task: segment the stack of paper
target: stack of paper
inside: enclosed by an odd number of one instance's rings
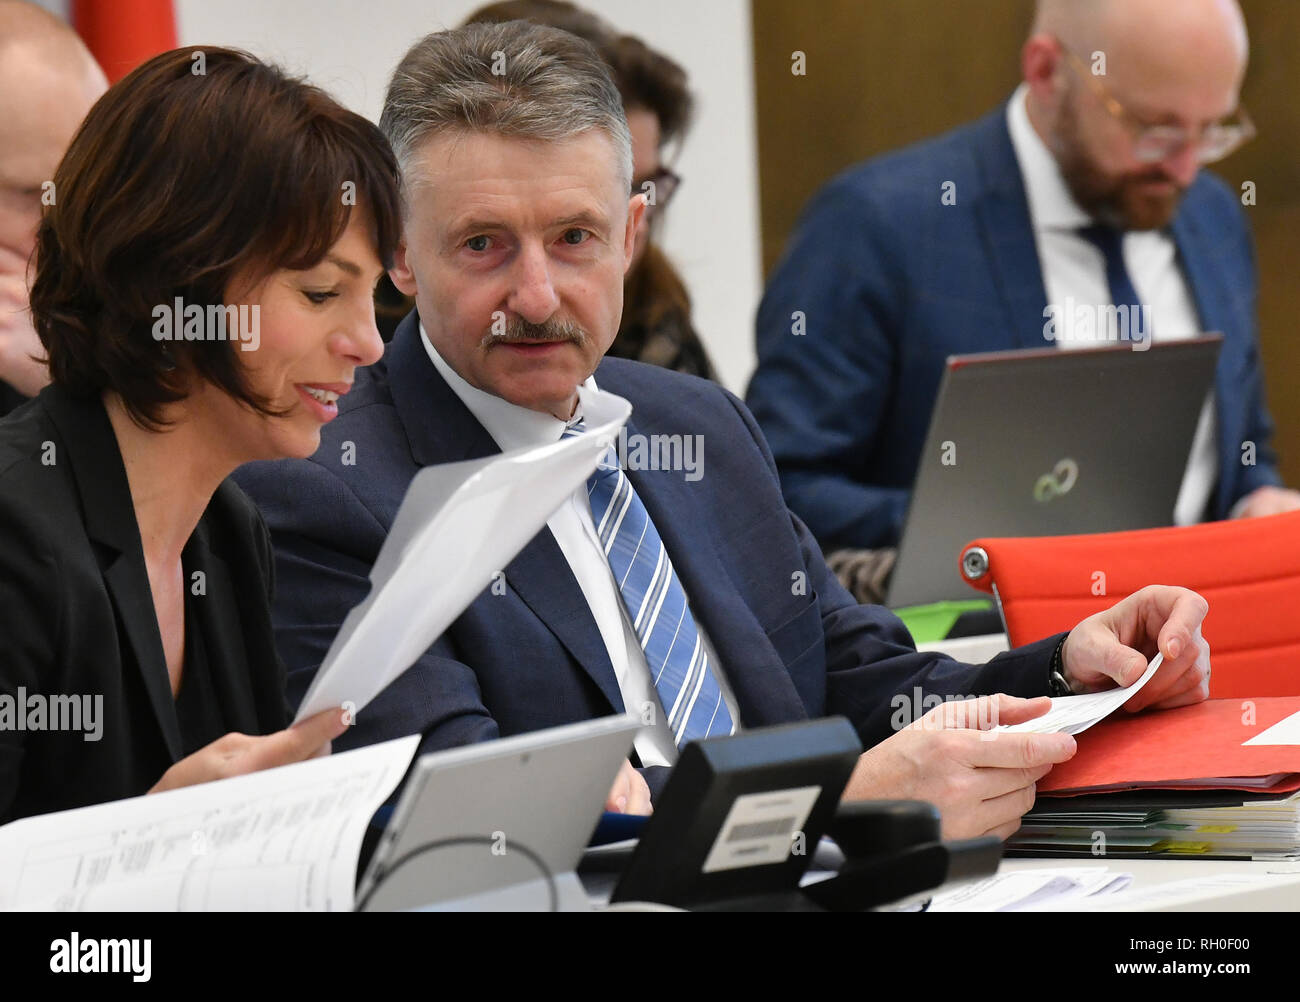
[[[1079,739],[1075,758],[1058,766],[1038,784],[1039,800],[1007,847],[1009,855],[1100,856],[1168,856],[1278,860],[1300,860],[1300,697],[1276,697],[1251,700],[1210,700],[1193,706],[1105,720]]]
[[[1071,808],[1070,800],[1044,800],[1027,816],[1021,830],[1006,844],[1009,854],[1084,856],[1170,856],[1283,860],[1300,860],[1300,794],[1285,794],[1279,797],[1240,797],[1237,805],[1161,808],[1155,805],[1125,809]]]

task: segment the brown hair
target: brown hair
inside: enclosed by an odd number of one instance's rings
[[[347,227],[354,205],[365,213],[380,260],[389,265],[400,233],[400,201],[396,161],[377,126],[339,105],[324,92],[241,51],[215,47],[187,47],[155,56],[111,88],[88,113],[54,175],[55,203],[47,207],[37,232],[36,273],[30,297],[34,324],[47,352],[53,381],[78,394],[116,391],[134,420],[146,427],[161,427],[162,407],[185,397],[190,376],[199,376],[262,413],[275,413],[250,389],[230,344],[180,340],[162,346],[150,333],[155,308],[181,298],[187,305],[220,306],[235,278],[257,280],[279,269],[306,269],[318,264]]]
[[[627,276],[625,287],[625,303],[624,326],[641,325],[648,328],[658,328],[670,324],[690,326],[691,300],[686,286],[667,257],[654,242],[648,242],[636,267]]]

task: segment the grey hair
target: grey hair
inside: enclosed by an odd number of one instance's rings
[[[409,168],[412,155],[426,139],[441,132],[488,132],[511,138],[548,141],[568,140],[592,129],[600,129],[612,140],[625,189],[630,191],[633,171],[631,139],[620,95],[602,58],[588,42],[565,31],[522,21],[472,25],[427,35],[410,47],[390,79],[379,125],[394,149],[406,188],[410,186]]]

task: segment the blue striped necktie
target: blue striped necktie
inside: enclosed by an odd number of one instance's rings
[[[587,483],[590,506],[598,537],[620,590],[624,606],[635,629],[677,747],[690,741],[734,732],[734,724],[683,589],[659,535],[628,477],[620,468],[612,445]],[[563,432],[566,439],[587,431],[581,419]]]

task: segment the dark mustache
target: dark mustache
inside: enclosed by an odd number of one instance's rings
[[[586,332],[577,324],[569,320],[549,319],[539,324],[529,322],[515,315],[506,321],[504,333],[495,335],[490,327],[481,341],[482,347],[521,342],[574,342],[580,346],[585,344],[588,339]]]

